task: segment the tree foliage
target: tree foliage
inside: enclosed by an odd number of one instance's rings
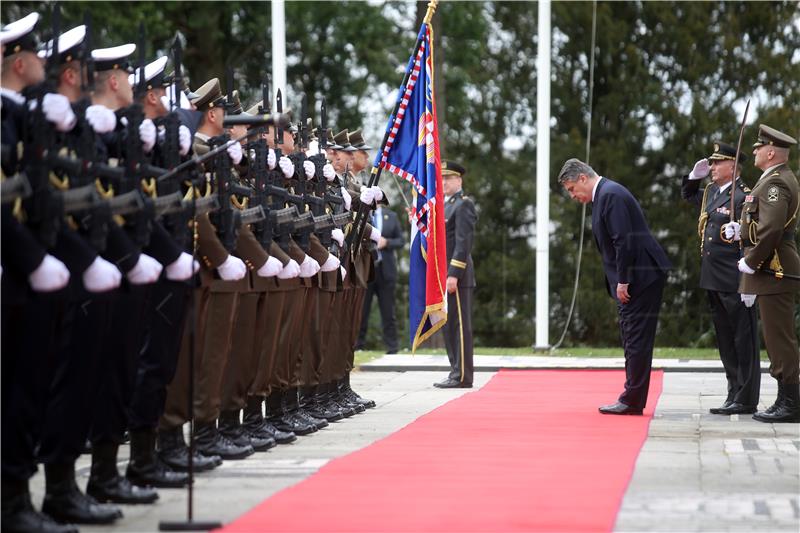
[[[800,132],[800,4],[792,1],[698,3],[694,2],[597,2],[597,32],[592,115],[588,113],[592,2],[556,2],[552,4],[553,41],[551,95],[551,177],[568,157],[585,157],[587,122],[592,120],[590,162],[600,173],[625,184],[642,203],[651,227],[675,264],[666,289],[658,342],[673,345],[709,344],[712,327],[703,292],[696,287],[699,273],[699,245],[695,231],[697,212],[679,198],[680,179],[698,158],[708,155],[714,139],[735,144],[745,99],[754,98],[743,144],[748,151],[760,123],[767,123],[798,138]],[[533,342],[534,300],[535,175],[537,4],[530,2],[445,2],[438,5],[437,41],[439,93],[443,157],[459,160],[469,169],[464,185],[480,210],[474,253],[478,282],[474,322],[476,342],[486,345],[529,345]],[[352,128],[368,123],[367,138],[376,145],[416,35],[415,20],[420,12],[415,2],[319,2],[286,2],[289,106],[297,108],[301,91],[309,96],[310,109],[318,109],[318,97],[326,96],[332,125]],[[184,37],[186,70],[193,88],[232,67],[246,102],[252,103],[271,52],[270,5],[265,2],[74,2],[63,2],[64,28],[82,22],[84,10],[92,11],[97,47],[136,41],[138,21],[146,22],[149,55],[167,50],[178,31]],[[550,266],[551,340],[559,336],[568,312],[580,235],[580,207],[567,198],[553,178],[551,185]],[[576,313],[567,340],[573,344],[617,344],[616,306],[606,293],[600,261],[587,226]],[[44,2],[4,2],[0,7],[4,23],[36,9],[47,16]],[[751,186],[760,173],[748,163],[741,172]],[[402,302],[397,315],[405,322]]]

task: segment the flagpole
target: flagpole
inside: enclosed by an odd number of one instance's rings
[[[359,206],[351,233],[348,236],[347,246],[353,259],[357,255],[364,233],[366,226],[366,213],[369,207],[359,203]],[[423,25],[429,25],[430,21],[436,10],[439,0],[432,0],[428,3],[426,14],[423,20]],[[368,185],[370,187],[378,184],[382,169],[379,165],[372,168]],[[391,128],[387,128],[377,154],[382,154],[388,141],[391,130]],[[424,37],[419,37],[416,42],[411,56],[412,58],[416,56],[422,44]],[[397,115],[402,99],[399,97],[390,116],[390,120]],[[406,73],[400,87],[405,87],[407,84],[413,69],[409,69]]]

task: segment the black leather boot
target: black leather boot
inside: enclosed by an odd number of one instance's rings
[[[306,387],[301,390],[301,403],[306,411],[312,416],[319,419],[323,419],[330,423],[343,419],[344,415],[341,410],[327,401],[327,395],[320,384],[319,386]]]
[[[267,398],[270,414],[269,422],[278,429],[285,432],[291,432],[297,435],[307,435],[317,430],[317,427],[293,413],[292,406],[291,389],[272,392]]]
[[[2,512],[1,521],[3,533],[29,533],[33,532],[50,533],[78,533],[78,529],[70,524],[59,524],[47,515],[36,511],[33,507],[27,481],[2,480]]]
[[[296,400],[296,414],[316,426],[319,430],[329,425],[325,418],[311,413],[311,409],[313,406],[313,397],[307,392],[301,392],[306,388],[295,388]]]
[[[764,411],[768,414],[772,413],[783,403],[784,397],[785,392],[784,387],[779,381],[777,385],[778,389],[777,396],[775,402],[769,407]]]
[[[158,493],[151,488],[133,486],[127,478],[120,476],[117,467],[117,458],[118,444],[110,442],[93,443],[91,472],[86,492],[98,501],[125,504],[147,504],[155,502],[158,498]]]
[[[234,460],[243,459],[254,453],[253,447],[249,444],[243,446],[239,446],[223,435],[218,432],[216,425],[216,420],[211,422],[201,423],[195,423],[195,448],[201,455],[218,455],[224,460]]]
[[[770,423],[795,423],[800,422],[800,384],[783,384],[779,383],[779,398],[782,389],[783,395],[779,402],[776,402],[777,407],[771,412],[765,411],[754,414],[753,418],[759,421]]]
[[[349,404],[351,403],[344,401],[339,401],[337,386],[335,382],[331,382],[318,386],[318,390],[322,389],[323,393],[323,401],[325,406],[332,410],[337,410],[342,413],[343,418],[349,418],[357,413],[356,409]]]
[[[218,431],[229,439],[235,444],[241,446],[251,445],[255,451],[265,451],[273,447],[278,443],[270,436],[251,432],[246,429],[240,421],[240,410],[232,410],[230,411],[223,411],[220,416],[218,426]]]
[[[348,372],[342,380],[342,386],[344,394],[355,402],[361,404],[367,409],[376,407],[376,403],[372,400],[367,399],[363,398],[354,391],[352,389],[350,385],[350,373]]]
[[[367,408],[363,401],[358,401],[350,389],[348,385],[346,385],[345,378],[342,378],[335,383],[336,390],[334,396],[337,402],[341,404],[346,405],[352,409],[357,413],[363,413]]]
[[[181,427],[177,427],[169,430],[158,430],[158,458],[172,469],[178,472],[188,472],[189,450],[183,436],[183,431]],[[199,453],[195,450],[193,456],[193,470],[197,472],[210,471],[223,463],[222,458],[218,456],[206,456]]]
[[[43,512],[59,523],[88,524],[110,524],[123,516],[121,510],[115,506],[98,503],[94,498],[81,492],[76,484],[74,468],[74,462],[45,465],[45,471],[46,491],[42,507]]]
[[[273,425],[266,419],[270,417],[268,406],[266,409],[265,417],[262,413],[262,399],[259,397],[251,397],[248,402],[243,414],[243,424],[246,430],[252,433],[260,433],[271,437],[279,444],[287,444],[296,440],[296,436],[293,432],[281,431]]]
[[[131,431],[130,460],[126,472],[127,479],[132,483],[139,486],[149,486],[161,488],[180,488],[188,485],[188,476],[183,473],[174,471],[159,458],[155,450],[156,435],[154,430],[148,429]]]

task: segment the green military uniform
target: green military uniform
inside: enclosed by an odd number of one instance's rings
[[[800,256],[797,249],[796,234],[800,209],[800,184],[786,161],[766,169],[750,194],[746,197],[741,222],[741,235],[745,264],[757,272],[742,275],[739,293],[757,295],[765,343],[770,360],[770,374],[778,381],[779,396],[772,412],[758,413],[753,417],[763,421],[800,421],[800,353],[794,321],[795,300],[800,287]],[[756,150],[769,150],[769,147],[788,148],[796,144],[796,140],[768,126],[760,125],[758,142],[754,146]]]

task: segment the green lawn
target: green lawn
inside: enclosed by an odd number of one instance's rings
[[[474,353],[480,355],[546,356],[569,357],[622,357],[622,348],[591,348],[587,347],[563,348],[551,352],[545,351],[536,353],[531,347],[521,348],[476,347]],[[654,351],[654,358],[683,359],[699,359],[703,360],[718,359],[719,355],[717,349],[699,348],[656,347]],[[383,351],[358,351],[355,355],[355,364],[359,365],[383,356]],[[416,352],[420,355],[443,355],[447,353],[444,349],[422,349]],[[762,360],[767,361],[766,351],[762,350],[761,355]],[[411,355],[410,350],[401,350],[401,354]]]

